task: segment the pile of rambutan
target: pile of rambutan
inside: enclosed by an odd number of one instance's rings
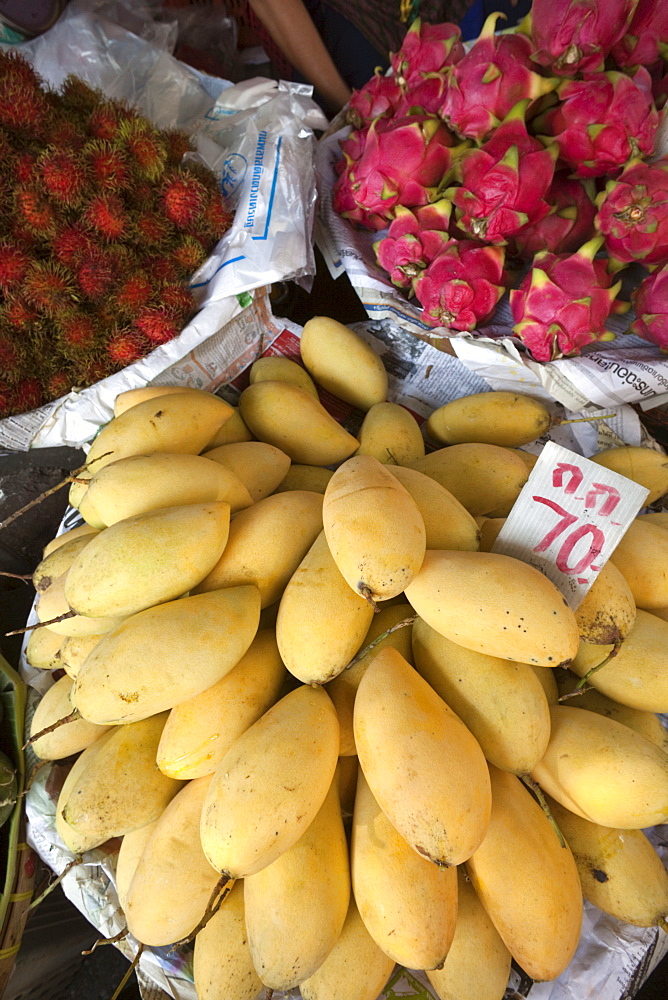
[[[232,223],[214,173],[183,156],[193,148],[187,134],[157,129],[134,108],[106,97],[73,75],[67,78],[59,92],[49,89],[20,54],[4,51],[0,53],[0,417],[28,411],[75,388],[88,386],[137,360],[178,335],[196,308],[187,282]]]

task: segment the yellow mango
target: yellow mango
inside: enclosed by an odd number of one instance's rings
[[[101,737],[108,727],[96,725],[83,719],[76,719],[39,738],[31,745],[34,752],[41,760],[59,760],[80,752]],[[30,733],[31,737],[60,720],[69,716],[72,711],[71,694],[74,681],[66,675],[55,682],[45,693],[37,706],[30,725]]]
[[[668,818],[668,756],[653,743],[621,723],[595,713],[560,705],[551,707],[552,725],[550,742],[543,758],[532,771],[532,776],[547,793],[567,808],[586,819],[604,826],[626,829],[640,829],[667,822]]]
[[[549,806],[557,823],[575,858],[585,899],[623,922],[643,927],[658,926],[668,929],[668,873],[655,848],[642,831],[613,829],[590,822],[551,800]]]
[[[74,528],[57,536],[48,543],[43,550],[43,558],[49,555],[59,547],[86,535],[96,535],[98,530],[87,524],[82,524]]]
[[[478,849],[465,864],[475,890],[512,956],[529,976],[540,981],[556,979],[569,964],[575,952],[581,931],[582,911],[582,893],[576,865],[569,847],[562,847],[545,813],[517,777],[490,766],[492,789],[492,811],[487,835]]]
[[[664,511],[662,512],[654,512],[637,516],[635,521],[654,525],[668,529],[668,511]]]
[[[324,961],[314,973],[300,984],[300,994],[304,1000],[377,1000],[395,967],[394,960],[385,955],[370,936],[361,918],[353,896],[351,896],[348,912],[340,937]]]
[[[273,630],[265,629],[258,632],[247,651],[232,670],[219,681],[199,694],[176,705],[172,708],[162,734],[157,754],[157,764],[161,771],[170,777],[185,780],[201,777],[214,772],[225,754],[240,735],[264,714],[278,698],[285,678],[285,669],[279,655]]]
[[[550,729],[549,705],[542,685],[529,665],[489,656],[466,648],[442,636],[419,618],[414,622],[412,639],[416,670],[459,717],[475,737],[488,760],[500,768],[520,775],[528,773],[542,757],[549,741]]]
[[[668,672],[666,668],[666,652],[668,648],[668,624],[653,614],[638,610],[634,627],[626,637],[615,656],[587,679],[590,685],[608,697],[623,705],[649,712],[668,712]],[[603,646],[581,642],[578,653],[569,668],[580,677],[584,677],[588,671],[602,663],[613,649],[611,645]]]
[[[434,969],[442,966],[452,942],[457,916],[457,876],[455,868],[442,869],[416,852],[403,838],[380,808],[360,770],[353,821],[351,845],[351,871],[354,896],[362,919],[370,935],[383,952],[396,962],[409,968]]]
[[[339,783],[339,796],[342,814],[344,818],[344,822],[352,818],[359,770],[357,755],[341,756],[340,754],[338,763]]]
[[[246,926],[253,964],[262,982],[271,989],[290,990],[315,973],[335,945],[342,931],[350,900],[350,877],[348,847],[339,804],[338,781],[335,777],[319,811],[298,841],[269,865],[244,880],[244,895]]]
[[[34,587],[38,594],[42,593],[59,577],[66,573],[78,555],[92,539],[93,534],[86,534],[59,547],[43,559],[38,565],[33,573],[32,582]]]
[[[93,650],[103,636],[102,634],[95,635],[66,637],[63,642],[60,655],[60,665],[71,678],[75,678],[89,653]]]
[[[131,517],[112,525],[93,539],[79,555],[68,572],[65,587],[65,600],[77,614],[93,617],[126,617],[156,604],[177,598],[199,583],[216,564],[227,541],[229,529],[229,505],[223,501],[159,509]]]
[[[650,493],[645,503],[652,504],[662,498],[668,491],[668,457],[663,453],[644,447],[621,446],[604,450],[590,457],[590,460],[632,480],[649,489]]]
[[[36,606],[38,621],[46,623],[45,628],[61,636],[76,636],[80,637],[104,633],[122,622],[124,616],[108,617],[95,617],[78,614],[70,615],[72,610],[66,596],[66,589],[70,572],[69,570],[50,584],[47,588],[39,597]],[[52,620],[67,615],[61,622]]]
[[[323,503],[323,523],[328,545],[336,564],[351,588],[371,602],[388,599],[401,594],[419,570],[425,554],[425,526],[418,507],[408,492],[384,466],[371,456],[356,456],[339,467],[328,484]]]
[[[105,523],[88,494],[87,489],[78,504],[79,512],[86,522],[98,530],[102,530],[106,527]],[[88,480],[89,484],[93,480]]]
[[[668,731],[655,713],[626,706],[615,701],[592,687],[580,692],[566,702],[569,707],[580,708],[600,714],[623,724],[639,733],[668,753]],[[560,695],[568,694],[574,691],[579,678],[569,670],[560,672],[558,691]]]
[[[206,776],[187,783],[170,802],[158,820],[139,860],[126,897],[125,915],[129,931],[139,941],[150,946],[164,946],[185,938],[193,931],[204,915],[208,902],[219,879],[219,874],[208,862],[201,847],[199,828],[203,804],[212,777]]]
[[[219,429],[203,449],[204,453],[221,446],[232,443],[251,441],[253,440],[252,434],[245,424],[239,412],[237,407],[233,407],[233,414]]]
[[[628,636],[634,625],[636,618],[636,607],[633,595],[625,578],[612,561],[608,561],[603,567],[595,581],[575,612],[581,639],[588,643],[599,644],[614,644],[620,642]]]
[[[157,820],[125,835],[122,839],[118,854],[115,873],[116,889],[120,907],[125,912],[127,901],[127,894],[139,861],[148,841],[156,827],[158,820]]]
[[[559,693],[555,676],[555,672],[551,669],[545,669],[545,668],[529,664],[530,669],[533,671],[543,688],[549,705],[556,704],[559,699]]]
[[[611,561],[623,575],[628,584],[638,608],[650,611],[654,608],[662,608],[668,605],[668,532],[660,526],[636,520],[629,527],[610,557]]]
[[[376,800],[395,828],[416,852],[441,867],[459,864],[473,853],[485,836],[490,810],[490,786],[486,762],[479,744],[457,716],[394,648],[386,647],[374,657],[359,685],[354,710],[354,734],[360,765]]]
[[[658,617],[665,621],[668,621],[668,607],[664,608],[656,608],[652,609],[651,613],[657,617]]]
[[[367,668],[377,653],[387,645],[394,647],[409,664],[413,664],[411,640],[412,627],[410,624],[391,633],[381,640],[352,666],[344,670],[331,680],[327,686],[327,692],[331,698],[337,711],[340,728],[340,757],[356,754],[353,722],[354,704],[357,690]],[[405,619],[414,617],[413,609],[406,603],[382,606],[377,614],[373,615],[368,630],[359,648],[364,649],[386,631]]]
[[[234,474],[246,487],[253,501],[256,502],[271,494],[284,478],[290,466],[290,458],[281,450],[263,442],[251,441],[226,444],[206,452],[205,458],[221,464]]]
[[[159,453],[151,456],[134,456],[114,462],[93,476],[81,505],[83,517],[87,505],[92,504],[103,525],[108,526],[132,516],[167,507],[222,501],[228,502],[232,513],[250,506],[253,502],[247,489],[234,473],[217,463],[195,455]]]
[[[304,683],[321,684],[330,680],[342,671],[361,647],[374,614],[372,606],[349,587],[333,559],[323,530],[316,539],[287,584],[280,602],[276,624],[276,635],[281,656],[289,672]]]
[[[60,656],[60,650],[66,639],[49,629],[45,628],[38,628],[30,631],[25,650],[26,661],[36,669],[54,670],[64,666]]]
[[[524,461],[530,472],[536,464],[539,456],[519,448],[511,448],[510,450]]]
[[[333,474],[331,470],[322,467],[306,465],[292,464],[285,477],[277,487],[275,492],[283,492],[291,490],[305,490],[323,494]]]
[[[381,359],[371,347],[356,333],[348,327],[328,317],[316,316],[308,321],[303,328],[300,343],[301,358],[306,368],[318,384],[339,398],[363,410],[368,410],[373,405],[386,399],[388,386],[387,375]]]
[[[511,955],[479,899],[462,865],[457,869],[458,881],[458,912],[454,938],[442,969],[427,972],[428,980],[441,1000],[503,1000],[510,973]]]
[[[234,517],[231,523],[228,541],[218,561],[193,591],[197,594],[243,584],[252,584],[260,590],[262,608],[266,607],[278,600],[290,578],[322,528],[322,511],[323,499],[321,494],[307,491],[289,491],[264,498]]]
[[[474,519],[452,494],[432,478],[413,469],[398,465],[388,465],[387,469],[403,486],[415,502],[424,522],[427,549],[456,549],[477,550],[480,532]]]
[[[506,391],[491,391],[474,394],[450,401],[436,409],[427,420],[427,435],[438,443],[449,445],[461,443],[482,443],[515,448],[533,441],[548,431],[552,423],[550,411],[543,402],[528,395]]]
[[[250,646],[258,627],[260,608],[259,592],[254,586],[240,586],[189,597],[155,606],[131,616],[104,637],[89,654],[75,678],[73,701],[83,718],[99,724],[113,724],[134,722],[159,713],[208,689],[233,669]]]
[[[402,465],[425,456],[425,447],[420,426],[411,412],[399,404],[391,402],[379,402],[370,407],[364,419],[358,434],[360,445],[356,454],[361,455],[370,455],[383,464]]]
[[[406,597],[420,617],[439,633],[467,648],[493,656],[544,666],[565,665],[576,655],[579,641],[577,624],[573,613],[556,586],[532,566],[508,556],[493,553],[429,550],[419,573],[406,589]]]
[[[270,380],[288,382],[301,388],[319,401],[318,391],[308,372],[298,363],[285,357],[277,356],[261,357],[251,366],[249,377],[251,386],[257,382]]]
[[[330,787],[338,758],[339,729],[335,709],[323,689],[302,685],[285,696],[271,708],[234,743],[221,762],[211,783],[202,816],[201,835],[203,848],[209,860],[218,871],[232,878],[250,876],[270,864],[297,842],[315,817]]]
[[[114,727],[83,752],[77,762],[82,761],[82,767],[63,801],[59,800],[58,809],[68,827],[73,829],[75,837],[87,839],[88,849],[154,821],[182,786],[159,771],[155,763],[155,757],[166,714],[160,714],[136,723]]]
[[[115,730],[111,728],[77,757],[67,774],[59,794],[56,809],[56,817],[55,824],[56,830],[66,847],[74,854],[80,854],[93,848],[101,842],[98,834],[91,834],[77,831],[66,822],[63,813],[64,808],[67,803],[73,789],[86,769],[90,766],[97,755],[101,752],[105,745],[114,734]]]
[[[481,552],[491,552],[498,536],[506,520],[506,517],[487,517],[484,521],[480,528],[480,542],[479,546]]]
[[[110,421],[97,435],[87,455],[87,471],[78,478],[88,480],[108,464],[133,455],[146,455],[158,452],[198,454],[217,430],[232,414],[232,407],[214,394],[192,390],[143,400]],[[74,482],[70,490],[69,499],[71,505],[77,507],[87,488],[87,483]]]
[[[194,947],[194,983],[198,1000],[255,1000],[263,986],[254,968],[251,958],[245,920],[244,897],[244,882],[238,881],[233,887],[222,905],[204,927],[196,935]]]
[[[202,390],[187,388],[189,387],[166,385],[154,385],[149,384],[119,393],[114,402],[114,416],[117,417],[127,410],[141,402],[154,399],[161,396],[188,393],[199,394]]]
[[[510,450],[486,443],[463,443],[437,450],[410,464],[411,467],[433,478],[443,486],[474,516],[487,514],[500,506],[514,503],[529,475],[526,463]]]
[[[274,381],[264,381],[250,386],[242,392],[239,402],[241,415],[248,427],[259,440],[277,447],[287,454],[292,461],[302,464],[327,465],[343,461],[357,449],[359,442],[342,427],[312,395],[299,387],[286,382]]]

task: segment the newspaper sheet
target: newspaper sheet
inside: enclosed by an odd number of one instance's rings
[[[585,903],[583,933],[578,950],[567,971],[554,982],[537,984],[513,969],[506,998],[537,1000],[580,1000],[589,995],[601,1000],[628,1000],[668,950],[668,936],[655,928],[637,928],[620,922]],[[280,355],[298,360],[300,327],[272,316],[267,300],[260,297],[235,317],[220,333],[203,342],[152,381],[167,385],[195,385],[234,401],[248,382],[248,368],[259,355]],[[382,357],[389,374],[389,399],[406,405],[421,423],[434,407],[452,399],[491,388],[481,375],[450,355],[419,339],[396,322],[386,320],[356,324],[355,329]],[[538,453],[549,439],[586,457],[611,444],[648,444],[635,411],[626,404],[578,415],[565,411],[532,377],[515,387],[549,401],[555,415],[578,422],[557,425],[529,449]],[[125,922],[116,897],[114,878],[118,841],[85,854],[84,862],[67,873],[62,884],[66,895],[106,937],[122,932]],[[185,947],[172,954],[169,948],[147,948],[140,958],[139,975],[147,1000],[159,1000],[159,989],[175,1000],[196,1000],[193,983],[192,948]],[[27,797],[30,843],[53,870],[60,873],[73,858],[55,832],[55,803],[49,792],[54,765],[41,769]],[[378,1000],[396,1000],[401,997],[436,1000],[424,973],[397,968]],[[331,413],[353,433],[359,428],[363,414],[323,391],[320,398]],[[22,656],[22,674],[38,696],[52,683],[49,672],[32,669]],[[663,858],[668,860],[668,827],[649,831]],[[130,960],[136,955],[138,944],[129,934],[117,945]],[[60,527],[61,532],[80,522],[79,512],[69,509]],[[300,997],[296,989],[288,994],[273,993],[274,1000]],[[34,608],[28,623],[36,622]]]

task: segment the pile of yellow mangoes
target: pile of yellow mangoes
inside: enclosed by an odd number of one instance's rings
[[[257,360],[236,408],[203,391],[153,386],[119,394],[113,419],[99,433],[69,495],[87,523],[51,541],[35,574],[40,622],[27,643],[27,658],[35,668],[66,670],[42,698],[32,722],[34,751],[46,761],[77,755],[58,798],[56,828],[67,848],[78,855],[121,836],[116,888],[130,933],[147,946],[169,945],[195,934],[194,977],[199,1000],[252,1000],[263,985],[275,991],[299,987],[304,1000],[375,1000],[397,964],[425,971],[442,1000],[500,1000],[513,958],[534,980],[552,980],[566,969],[579,942],[583,897],[625,922],[668,929],[668,875],[642,828],[668,821],[668,737],[655,713],[668,711],[668,513],[638,516],[575,614],[549,579],[524,562],[489,551],[535,460],[521,447],[547,432],[553,420],[542,402],[511,392],[487,392],[442,405],[427,420],[427,436],[442,447],[425,454],[424,436],[410,411],[387,400],[388,380],[382,361],[357,333],[321,316],[303,328],[300,364],[277,356]],[[668,459],[649,449],[618,447],[593,459],[651,488],[651,503],[668,492]],[[320,404],[317,385],[366,412],[358,438],[347,432]],[[564,840],[526,786],[545,794]],[[587,675],[590,689],[576,696],[576,683]]]

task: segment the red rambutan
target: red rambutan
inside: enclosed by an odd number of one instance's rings
[[[162,136],[167,152],[167,156],[169,165],[178,166],[182,164],[183,157],[189,152],[194,151],[194,145],[190,138],[186,133],[176,130],[163,130]]]
[[[162,201],[166,215],[177,226],[184,229],[191,225],[201,216],[208,202],[208,193],[204,185],[196,178],[181,171],[173,171],[163,184],[162,193]]]
[[[30,258],[28,254],[13,242],[3,241],[0,245],[0,288],[7,290],[17,286],[24,278],[30,262]]]
[[[18,366],[20,355],[14,340],[10,335],[6,334],[0,333],[0,370],[6,378]]]
[[[28,302],[34,306],[38,311],[50,317],[56,316],[58,312],[70,305],[73,299],[73,286],[70,276],[66,270],[60,265],[49,262],[34,261],[25,277],[22,290]]]
[[[24,185],[30,185],[37,182],[39,178],[37,167],[37,155],[29,150],[19,153],[13,165],[13,172],[17,183]]]
[[[63,350],[68,356],[72,352],[76,353],[91,350],[97,339],[97,332],[96,325],[91,317],[79,310],[73,309],[62,314],[59,318],[59,328],[58,335]]]
[[[207,251],[200,240],[188,235],[180,239],[178,244],[172,252],[172,256],[184,277],[190,277],[198,268],[203,263],[207,256]]]
[[[91,248],[89,252],[81,259],[75,273],[79,287],[84,294],[93,300],[101,297],[110,289],[115,277],[114,262],[110,256],[98,248]]]
[[[3,311],[6,322],[20,330],[24,330],[29,327],[38,320],[39,314],[20,296],[11,295],[6,298]]]
[[[44,399],[42,387],[39,379],[32,377],[21,379],[15,388],[13,395],[13,406],[14,412],[24,413],[37,408],[41,405]]]
[[[44,85],[42,80],[28,61],[19,53],[13,50],[1,49],[0,54],[0,76],[11,79],[21,84],[24,90],[28,93],[42,90]]]
[[[162,217],[152,211],[146,211],[138,215],[135,220],[135,225],[138,238],[141,244],[145,244],[151,246],[157,246],[163,243],[173,231],[169,223]]]
[[[117,137],[122,119],[132,113],[119,103],[111,100],[104,100],[91,113],[88,124],[89,133],[99,139],[112,141]]]
[[[82,216],[84,223],[104,238],[110,240],[116,240],[130,235],[130,223],[122,200],[117,195],[97,195],[90,200],[85,209]]]
[[[59,371],[50,376],[45,387],[45,393],[49,400],[57,399],[68,394],[73,386],[72,376],[64,371]]]
[[[117,192],[128,188],[131,182],[131,177],[128,165],[122,152],[103,139],[87,144],[85,150],[86,156],[98,188],[104,193],[109,192]]]
[[[170,258],[165,256],[155,255],[155,256],[144,258],[143,262],[143,268],[147,272],[154,283],[174,282],[179,280],[179,275],[176,267],[174,263]]]
[[[146,343],[139,335],[126,331],[120,331],[107,341],[106,349],[109,356],[114,365],[124,367],[133,363],[146,355],[150,349],[146,347]]]
[[[19,224],[24,226],[31,234],[41,238],[47,238],[55,233],[56,225],[56,215],[54,209],[40,192],[33,188],[26,187],[16,189],[16,208]]]
[[[206,227],[216,241],[222,237],[229,229],[232,223],[233,216],[224,203],[220,193],[213,193],[205,212]]]
[[[101,92],[92,88],[77,76],[71,74],[66,77],[60,90],[60,99],[59,103],[61,107],[77,115],[89,117],[101,102],[105,100]]]
[[[182,284],[178,283],[167,283],[159,292],[160,305],[182,325],[187,317],[194,311],[195,307],[193,296],[189,289]]]
[[[147,133],[129,137],[127,141],[127,148],[135,163],[139,176],[154,182],[160,179],[163,173],[167,157],[166,149],[157,134]]]
[[[72,153],[80,151],[83,147],[86,141],[86,137],[84,133],[74,121],[58,116],[54,121],[50,121],[46,133],[45,137],[48,144],[57,148],[65,149]]]
[[[169,310],[160,306],[144,308],[134,321],[134,326],[154,347],[166,343],[171,340],[181,332],[181,326]]]
[[[122,314],[131,317],[137,316],[145,306],[153,292],[154,286],[145,273],[138,271],[127,278],[119,285],[114,296],[115,303]]]
[[[4,57],[0,70],[0,123],[10,130],[42,134],[47,123],[50,108],[46,93],[41,89],[39,79],[27,62],[22,57]]]
[[[85,168],[78,157],[68,152],[49,147],[43,152],[38,161],[38,165],[42,183],[48,194],[53,200],[64,206],[73,207],[79,204],[86,187],[87,180]]]
[[[85,254],[89,252],[93,244],[90,235],[77,225],[71,225],[57,233],[52,240],[52,248],[57,259],[64,265],[71,266]]]
[[[0,419],[9,416],[13,411],[13,395],[11,389],[4,383],[0,381]]]
[[[100,381],[109,376],[114,371],[114,365],[110,359],[105,359],[96,356],[92,357],[82,358],[81,361],[73,365],[73,377],[72,382],[76,385],[88,386]]]

